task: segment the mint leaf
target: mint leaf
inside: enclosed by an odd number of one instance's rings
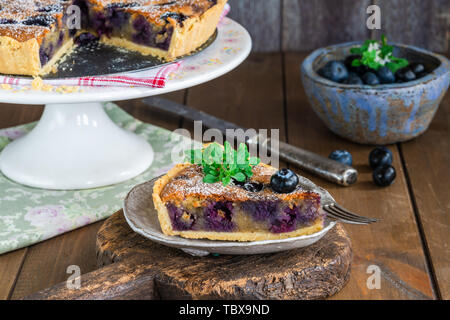
[[[237,151],[233,149],[229,142],[225,142],[223,148],[218,143],[213,143],[209,145],[201,150],[197,150],[193,149],[186,152],[187,157],[189,162],[201,165],[202,167],[204,176],[203,181],[206,183],[215,183],[221,181],[225,186],[229,184],[232,178],[240,182],[244,182],[249,177],[253,175],[252,167],[260,163],[260,159],[256,157],[251,157],[246,145],[242,143],[239,146]]]
[[[233,178],[240,182],[244,182],[246,179],[246,175],[244,173],[240,172],[239,172],[235,174],[234,173]]]
[[[409,64],[406,59],[398,58],[393,56],[394,47],[389,45],[388,44],[386,36],[382,34],[381,39],[377,46],[377,40],[366,40],[360,47],[356,48],[351,48],[350,51],[353,54],[357,54],[362,56],[361,59],[356,59],[352,61],[352,66],[357,67],[364,65],[374,70],[378,70],[380,67],[385,66],[389,68],[394,73],[400,69],[405,67]]]
[[[216,176],[210,175],[212,174],[208,174],[204,176],[203,181],[203,182],[208,183],[214,183],[219,181],[218,177]]]

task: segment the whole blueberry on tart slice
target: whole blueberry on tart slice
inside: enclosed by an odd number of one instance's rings
[[[163,234],[195,239],[205,238],[211,240],[250,241],[280,239],[311,234],[319,231],[323,228],[325,216],[321,209],[321,198],[319,194],[302,188],[295,173],[287,169],[278,170],[271,166],[259,163],[259,159],[250,157],[244,144],[235,151],[228,143],[223,147],[213,143],[200,150],[192,150],[190,162],[177,165],[155,183],[153,191],[153,199]],[[226,158],[235,160],[226,162]]]

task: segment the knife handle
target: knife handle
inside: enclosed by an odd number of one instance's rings
[[[266,148],[270,152],[272,156],[279,156],[280,159],[293,164],[300,168],[334,183],[344,186],[349,186],[353,184],[357,181],[358,174],[357,170],[349,166],[311,152],[285,143],[280,141],[278,151],[277,148],[272,148],[271,143],[271,138],[260,141],[257,142],[260,147]]]

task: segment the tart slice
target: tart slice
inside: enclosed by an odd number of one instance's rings
[[[205,181],[205,168],[200,164],[185,163],[177,165],[155,183],[153,191],[153,199],[163,233],[167,235],[175,235],[195,239],[203,238],[213,240],[242,241],[272,240],[311,234],[320,231],[324,224],[324,217],[320,204],[320,195],[309,190],[305,190],[295,182],[298,177],[286,168],[279,171],[273,167],[262,164],[253,166],[249,178],[242,182],[232,179],[230,183],[226,185],[221,181],[210,183]],[[294,183],[280,181],[284,176],[294,181]]]

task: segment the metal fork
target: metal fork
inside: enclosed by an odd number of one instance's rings
[[[327,204],[323,205],[323,209],[327,214],[328,217],[332,219],[337,220],[344,223],[354,224],[365,225],[377,222],[378,220],[374,218],[370,218],[357,215],[357,214],[353,213],[334,202]]]

